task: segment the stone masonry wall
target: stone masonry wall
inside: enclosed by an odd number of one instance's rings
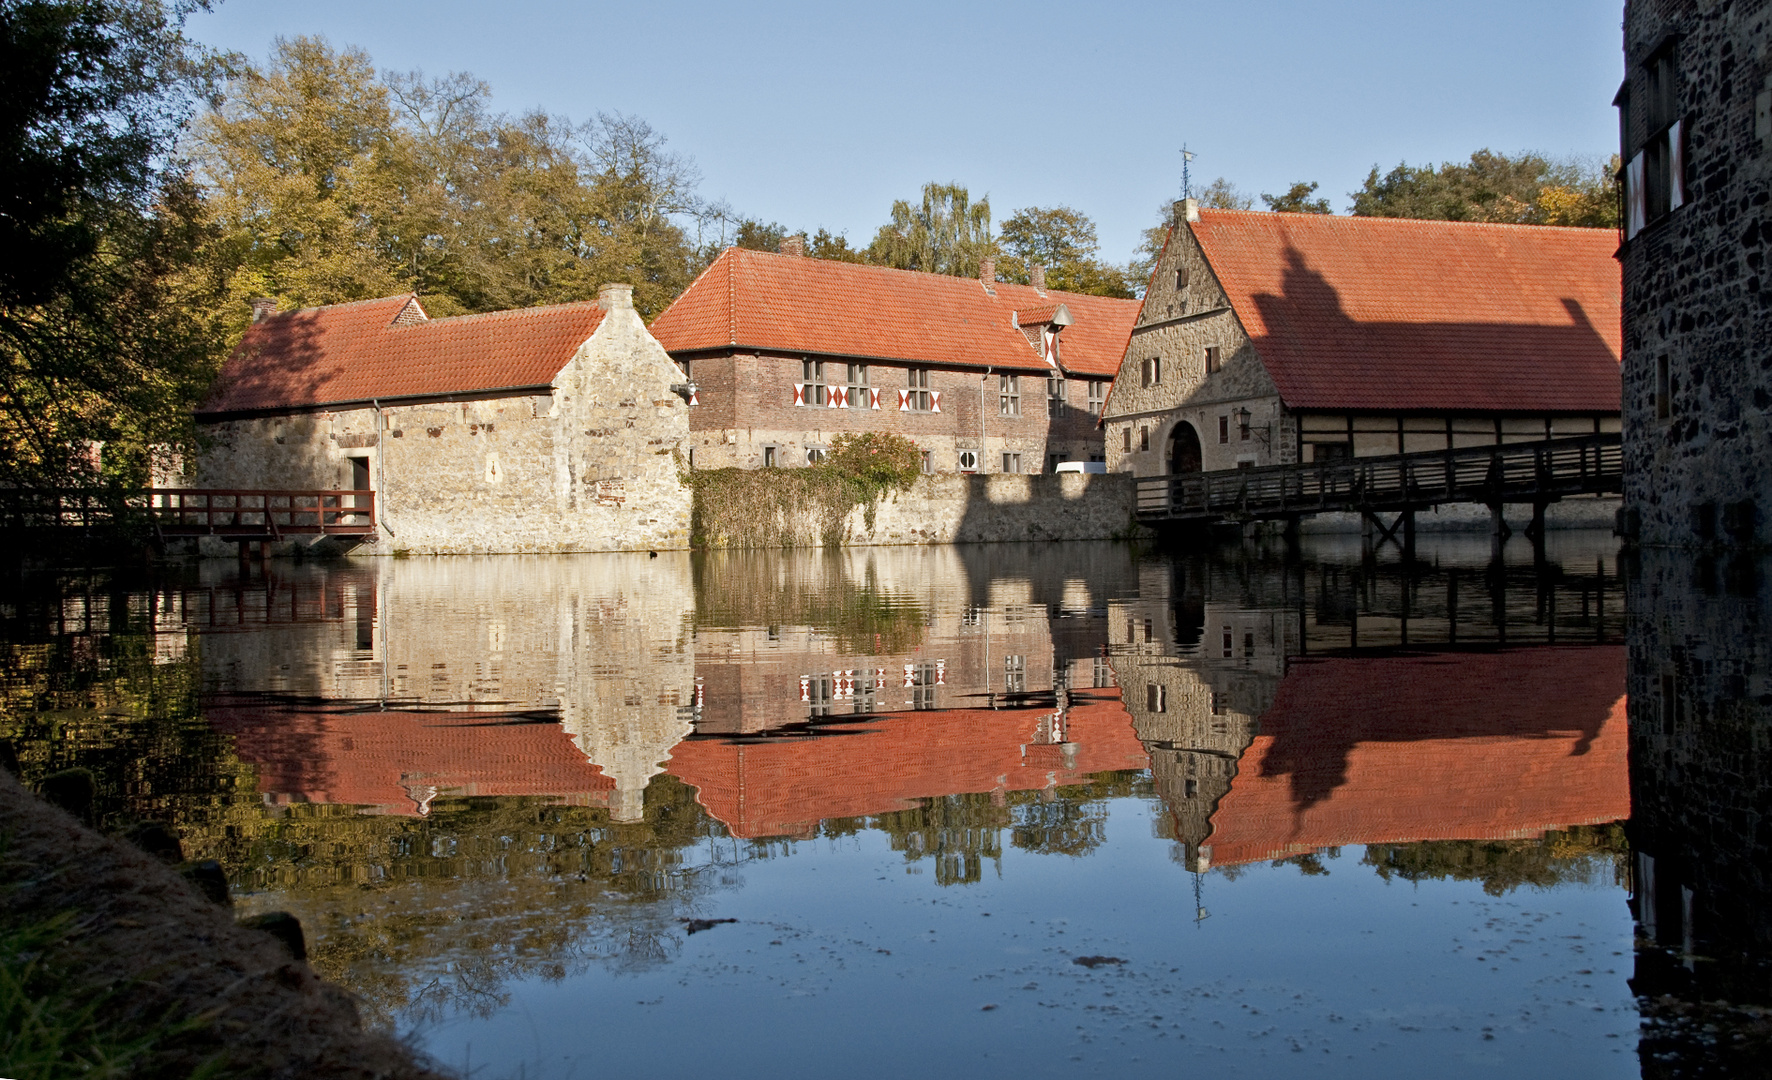
[[[910,490],[888,494],[875,508],[871,527],[864,507],[851,510],[843,526],[845,546],[1123,539],[1146,534],[1134,521],[1134,490],[1131,477],[1099,474],[1015,475],[970,475],[950,473],[920,477]],[[793,530],[799,547],[820,546],[820,525],[813,514],[806,513]]]
[[[1296,426],[1282,413],[1278,392],[1184,219],[1176,223],[1156,267],[1106,409],[1106,449],[1110,472],[1129,472],[1142,477],[1168,474],[1169,437],[1179,423],[1192,423],[1201,443],[1204,471],[1237,468],[1242,461],[1262,466],[1296,461]],[[1161,358],[1161,381],[1147,388],[1142,377],[1146,359]],[[1219,348],[1220,369],[1208,375],[1205,369],[1206,349]],[[1252,415],[1247,437],[1234,414],[1245,407]],[[1221,442],[1221,419],[1228,439]],[[1177,278],[1185,270],[1185,285]]]
[[[551,394],[306,413],[226,421],[209,426],[213,444],[200,458],[194,484],[207,488],[349,489],[354,456],[367,461],[380,529],[355,551],[361,554],[404,552],[442,554],[670,549],[687,547],[691,493],[678,474],[689,430],[688,406],[668,388],[682,376],[632,308],[618,303],[558,375]]]
[[[1626,501],[1645,545],[1699,546],[1723,542],[1766,544],[1772,503],[1772,332],[1767,315],[1772,296],[1766,257],[1772,244],[1772,9],[1766,2],[1702,3],[1695,0],[1632,0],[1625,15],[1628,115],[1627,160],[1649,134],[1646,67],[1652,53],[1670,41],[1677,81],[1677,115],[1684,123],[1687,203],[1650,224],[1623,248],[1625,348],[1623,361]],[[1657,409],[1661,364],[1666,363],[1667,415]]]

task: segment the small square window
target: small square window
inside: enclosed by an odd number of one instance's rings
[[[934,473],[933,458],[933,452],[928,450],[920,451],[920,468],[922,473],[929,474]]]
[[[778,447],[771,445],[766,445],[762,447],[763,455],[763,466],[766,468],[776,467],[778,459],[777,454]]]
[[[1162,684],[1147,684],[1146,704],[1148,713],[1161,713],[1166,712],[1166,686]]]
[[[1144,360],[1142,366],[1142,372],[1143,386],[1148,387],[1159,385],[1161,381],[1162,370],[1161,357],[1151,357]]]
[[[978,453],[973,450],[963,450],[958,453],[959,470],[963,472],[976,472],[978,467]]]
[[[1211,374],[1221,369],[1221,354],[1219,345],[1205,348],[1205,357],[1204,368],[1206,373]]]
[[[1007,473],[1020,474],[1022,454],[1005,452],[1002,456],[1002,472]]]
[[[828,453],[827,448],[823,446],[814,445],[806,447],[806,456],[807,464],[812,465],[822,464],[826,459]]]

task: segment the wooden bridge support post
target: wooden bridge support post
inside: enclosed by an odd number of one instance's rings
[[[1488,504],[1491,514],[1491,525],[1492,557],[1499,562],[1505,543],[1511,535],[1511,529],[1505,520],[1503,503],[1496,501]]]
[[[1416,526],[1415,513],[1413,509],[1403,511],[1401,527],[1403,531],[1402,551],[1405,564],[1414,563],[1416,555]]]
[[[1545,516],[1547,505],[1544,501],[1534,501],[1532,519],[1525,531],[1532,544],[1535,564],[1541,565],[1546,561],[1545,542],[1546,536]]]
[[[1300,543],[1300,515],[1292,514],[1285,517],[1282,532],[1286,561],[1295,562],[1301,558]]]

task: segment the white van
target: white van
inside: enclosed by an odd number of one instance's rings
[[[1057,464],[1054,470],[1055,473],[1072,473],[1105,474],[1107,471],[1105,462],[1097,461],[1065,461]]]

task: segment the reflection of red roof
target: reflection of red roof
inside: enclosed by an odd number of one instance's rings
[[[461,795],[553,795],[578,805],[604,805],[615,784],[591,763],[557,723],[517,722],[496,714],[388,712],[345,712],[295,708],[226,706],[205,711],[215,729],[234,736],[237,754],[256,767],[260,792],[287,801],[366,806],[397,814],[416,814],[431,792]]]
[[[1139,302],[996,283],[993,297],[978,280],[730,248],[724,252],[650,328],[671,353],[739,347],[928,364],[1051,370],[1012,322],[1012,312],[1050,312],[1062,302],[1075,320],[1061,335],[1060,361],[1067,372],[1110,376],[1119,368]]]
[[[698,789],[698,801],[738,838],[807,835],[820,820],[875,814],[914,807],[919,798],[997,790],[1030,790],[1082,782],[1090,773],[1148,768],[1148,760],[1115,691],[1091,691],[1100,697],[1071,707],[1066,738],[1077,745],[1074,768],[1065,770],[1061,748],[1034,743],[1037,726],[1052,709],[953,710],[891,714],[849,729],[857,734],[766,742],[734,743],[713,739],[685,741],[673,749],[668,771]]]
[[[1213,210],[1202,210],[1192,230],[1288,407],[1393,410],[1494,410],[1618,412],[1620,403],[1621,279],[1612,230]]]
[[[1221,865],[1273,859],[1332,846],[1445,839],[1499,839],[1535,836],[1551,828],[1617,821],[1630,815],[1622,646],[1540,648],[1503,653],[1295,661],[1214,815],[1209,840],[1213,863]]]
[[[385,399],[547,386],[600,323],[604,311],[592,302],[426,320],[413,295],[406,295],[276,314],[252,325],[230,356],[199,413],[208,414],[356,403]]]

